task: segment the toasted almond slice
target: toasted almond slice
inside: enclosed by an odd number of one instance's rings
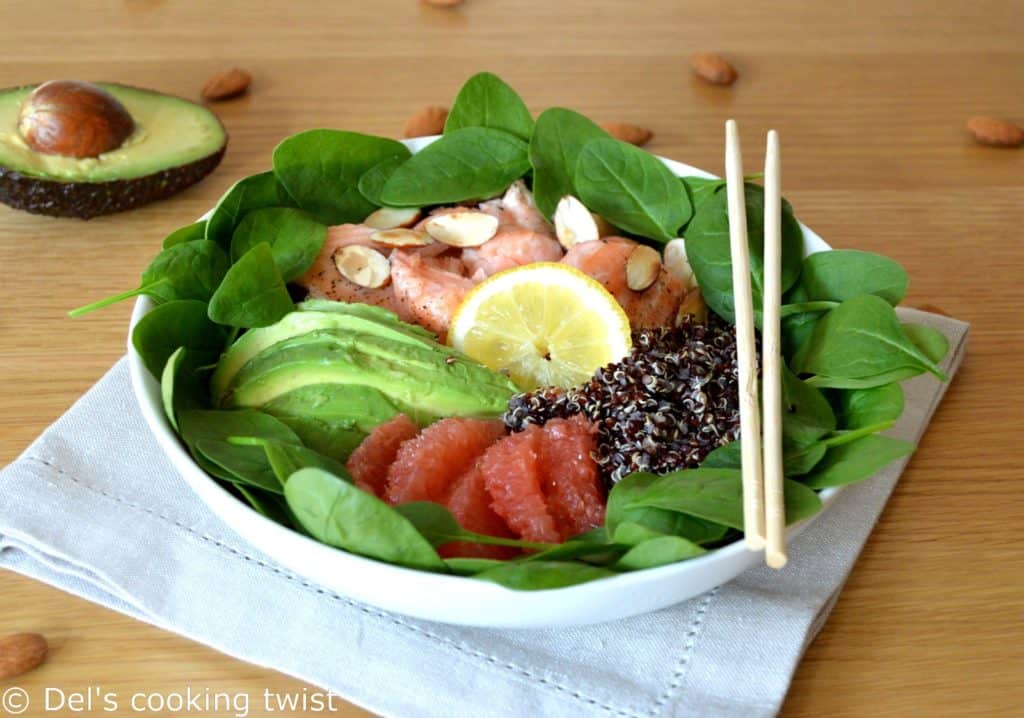
[[[627,259],[626,268],[627,286],[633,291],[643,291],[652,285],[659,275],[662,266],[660,254],[652,248],[645,245],[637,245]]]
[[[498,218],[483,212],[472,210],[466,210],[434,216],[426,222],[425,229],[430,236],[442,243],[461,248],[476,247],[482,245],[496,234],[499,224]]]
[[[594,215],[584,206],[580,200],[571,195],[566,195],[558,202],[553,218],[557,237],[560,243],[565,249],[569,249],[576,244],[599,239],[601,235]]]
[[[676,325],[681,324],[686,316],[693,316],[693,321],[704,324],[707,320],[707,306],[698,287],[688,290],[678,310],[676,320]]]
[[[519,179],[509,186],[502,198],[502,204],[511,206],[532,208],[536,207],[533,195],[522,179]]]
[[[676,238],[666,244],[663,255],[664,264],[668,272],[682,282],[687,289],[692,289],[698,286],[696,278],[688,260],[684,238]]]
[[[420,210],[416,208],[400,208],[382,207],[365,218],[364,224],[372,228],[383,230],[404,227],[411,227],[420,219]]]
[[[360,245],[349,245],[339,250],[334,256],[334,262],[339,272],[347,279],[360,286],[370,288],[378,288],[387,284],[390,280],[390,262],[383,254],[371,248]]]
[[[370,235],[370,239],[374,242],[389,247],[407,247],[424,246],[433,243],[433,239],[424,232],[409,229],[399,228],[385,229],[374,232]]]

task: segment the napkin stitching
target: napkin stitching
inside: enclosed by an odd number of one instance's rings
[[[255,564],[299,585],[305,589],[346,604],[362,612],[402,627],[452,647],[458,651],[483,660],[499,668],[504,668],[564,693],[579,701],[605,710],[610,713],[628,718],[644,718],[638,711],[618,707],[588,696],[516,664],[478,650],[405,621],[391,614],[371,608],[318,586],[265,561],[247,554],[243,551],[214,537],[199,531],[166,514],[93,486],[68,472],[48,459],[36,456],[25,456],[24,458],[44,465],[89,491],[115,502],[143,512],[185,531],[212,545],[241,559]],[[701,608],[688,636],[692,636],[711,597],[718,589],[716,588],[709,594]],[[692,643],[687,645],[687,650],[692,649]]]
[[[691,657],[699,636],[702,623],[712,601],[722,587],[716,586],[702,599],[687,633],[683,653],[678,662],[671,681],[650,712],[650,716],[656,716],[662,708],[669,703],[675,693],[679,688],[685,675]]]

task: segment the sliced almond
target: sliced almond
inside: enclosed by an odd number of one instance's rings
[[[645,245],[637,245],[628,257],[626,265],[626,275],[628,288],[635,291],[643,291],[652,285],[658,277],[662,266],[660,254],[652,248]]]
[[[335,265],[343,277],[362,287],[371,288],[378,288],[386,285],[390,280],[390,262],[383,254],[371,248],[361,245],[349,245],[339,250],[334,256]]]
[[[678,310],[676,320],[676,325],[681,324],[687,316],[691,316],[693,321],[704,324],[707,320],[707,306],[699,289],[695,287],[687,292]]]
[[[433,243],[433,239],[424,232],[409,229],[399,228],[379,230],[371,234],[370,239],[374,242],[389,247],[421,247]]]
[[[597,226],[599,238],[613,236],[618,234],[620,231],[604,218],[596,213],[592,213],[592,214]]]
[[[569,249],[578,243],[597,240],[601,236],[599,228],[594,215],[584,206],[580,200],[570,195],[565,195],[558,203],[553,217],[557,239],[565,249]]]
[[[681,281],[687,289],[697,288],[698,284],[687,255],[684,238],[676,238],[666,244],[663,255],[664,264],[669,274]]]
[[[38,633],[19,633],[0,639],[0,681],[18,676],[34,669],[43,663],[48,653],[48,645],[46,639]]]
[[[502,204],[507,206],[531,208],[535,207],[535,202],[532,194],[522,179],[518,179],[506,191],[502,198]]]
[[[476,247],[485,243],[496,234],[499,224],[498,218],[480,211],[467,210],[434,216],[426,222],[425,229],[429,235],[440,242],[451,246],[463,248]]]
[[[418,208],[400,208],[382,207],[366,217],[363,223],[372,228],[382,230],[403,227],[411,227],[419,220],[421,213]]]

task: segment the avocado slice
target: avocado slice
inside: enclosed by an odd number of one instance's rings
[[[18,129],[21,105],[37,86],[31,85],[0,90],[0,202],[33,213],[86,219],[132,208],[170,196],[199,181],[218,165],[226,150],[227,134],[217,117],[201,105],[155,91],[109,83],[97,83],[125,106],[135,121],[135,130],[119,147],[96,157],[79,158],[38,152],[27,144]]]
[[[486,418],[499,416],[506,409],[508,400],[518,390],[506,377],[438,345],[432,348],[372,335],[352,334],[324,330],[311,332],[285,341],[247,363],[237,374],[224,403],[230,407],[260,407],[291,391],[315,384],[359,385],[378,390],[401,410],[413,416],[454,416]]]
[[[212,396],[217,400],[222,400],[236,374],[252,359],[266,350],[287,340],[318,330],[335,330],[344,332],[369,334],[392,338],[397,341],[433,347],[438,346],[429,334],[425,336],[415,326],[401,323],[396,316],[385,310],[362,304],[350,304],[324,301],[299,304],[300,311],[290,313],[273,325],[249,331],[242,335],[221,358],[210,382]],[[302,311],[308,306],[316,307],[315,310]],[[383,313],[391,315],[392,320]]]

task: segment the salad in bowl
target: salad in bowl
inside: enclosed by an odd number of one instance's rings
[[[170,233],[137,288],[72,312],[77,314],[137,295],[130,342],[134,384],[145,416],[171,461],[203,499],[238,532],[282,565],[332,590],[383,608],[434,620],[493,626],[563,625],[608,620],[670,605],[728,580],[757,561],[739,540],[743,526],[736,354],[725,181],[614,139],[578,112],[552,107],[534,119],[517,93],[493,74],[471,77],[456,98],[442,136],[401,142],[352,132],[316,128],[285,139],[273,153],[273,169],[238,181],[204,219]],[[927,372],[945,379],[937,364],[948,348],[942,335],[926,327],[901,325],[894,310],[908,288],[906,272],[891,259],[857,250],[833,251],[782,205],[783,375],[786,516],[792,536],[847,484],[867,478],[914,446],[883,435],[904,410],[900,381]],[[752,181],[745,186],[750,256],[761,257],[763,191]],[[761,285],[761,266],[751,267],[755,305]]]

